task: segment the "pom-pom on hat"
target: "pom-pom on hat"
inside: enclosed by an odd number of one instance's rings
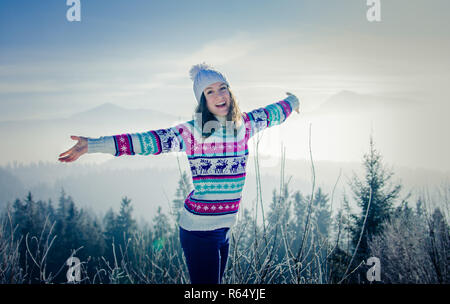
[[[193,89],[196,98],[199,104],[201,97],[203,90],[211,84],[218,82],[223,82],[229,85],[229,84],[225,76],[210,65],[203,63],[192,66],[190,70],[190,77],[193,81]]]

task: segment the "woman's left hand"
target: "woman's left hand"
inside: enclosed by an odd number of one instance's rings
[[[289,96],[293,95],[294,97],[295,95],[289,92],[287,92],[285,93]],[[298,114],[299,112],[299,105],[298,107],[294,109]]]

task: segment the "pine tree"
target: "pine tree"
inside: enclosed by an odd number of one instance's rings
[[[352,214],[347,195],[344,192],[343,199],[343,205],[341,211],[339,222],[340,227],[339,228],[340,235],[339,236],[339,245],[342,241],[341,249],[343,249],[350,254],[351,248],[351,244],[352,236],[351,236],[353,224],[352,221]]]
[[[269,226],[274,226],[288,223],[291,215],[290,210],[290,206],[288,186],[286,183],[282,195],[278,194],[276,188],[272,192],[272,201],[270,205],[267,218]]]
[[[133,208],[131,205],[131,200],[126,197],[125,196],[122,200],[120,210],[118,215],[116,219],[117,225],[117,227],[123,237],[121,240],[126,241],[135,231],[137,227],[136,221],[133,219],[132,214]]]
[[[361,213],[352,215],[353,223],[351,230],[352,234],[352,242],[353,248],[357,250],[354,262],[358,264],[360,261],[368,258],[369,252],[368,244],[373,236],[379,234],[382,230],[382,223],[390,218],[393,212],[393,204],[399,195],[401,188],[401,184],[392,184],[389,181],[394,173],[385,169],[382,163],[382,157],[379,152],[375,149],[372,136],[370,138],[370,152],[364,155],[365,178],[361,181],[356,175],[350,184],[356,204],[361,208]]]
[[[426,212],[424,204],[424,201],[422,197],[419,197],[416,203],[416,207],[415,211],[419,218],[423,218],[424,217]]]
[[[169,218],[162,212],[162,208],[159,206],[157,210],[157,214],[156,215],[153,219],[153,231],[152,235],[153,241],[152,245],[154,249],[158,251],[162,249],[165,245],[172,231],[171,230],[169,222]]]
[[[441,284],[448,284],[450,280],[449,262],[450,258],[450,229],[447,221],[443,214],[439,208],[436,208],[428,221],[429,235],[429,241],[427,245],[427,250],[436,274],[438,283]]]
[[[299,190],[294,195],[294,217],[292,227],[297,233],[298,242],[300,241],[304,231],[308,229],[307,237],[311,237],[311,231],[316,239],[317,237],[328,238],[329,229],[331,224],[331,214],[328,202],[329,200],[328,195],[324,193],[321,187],[319,187],[314,195],[310,212],[311,212],[309,219],[308,227],[306,227],[308,214],[308,207],[311,199],[311,195],[303,196]]]
[[[117,243],[118,227],[117,229],[116,215],[111,207],[105,215],[103,219],[104,231],[105,248],[105,252],[104,257],[109,263],[113,263],[114,259],[113,248]]]
[[[329,205],[328,203],[329,199],[327,195],[323,191],[321,187],[319,187],[316,193],[313,201],[315,213],[314,216],[315,227],[314,232],[319,236],[324,237],[328,237],[328,233],[331,220],[331,214],[329,210]]]
[[[114,236],[116,231],[116,216],[112,208],[109,208],[109,209],[106,213],[103,219],[104,230],[105,242],[110,243],[114,240]]]
[[[170,230],[169,220],[167,216],[162,212],[162,210],[161,206],[158,206],[157,213],[155,217],[153,219],[153,224],[154,222],[153,228],[154,234],[156,238],[159,238],[167,236],[171,229]]]
[[[116,248],[118,252],[122,252],[123,256],[125,256],[127,251],[132,257],[133,254],[132,250],[129,246],[131,240],[133,236],[136,231],[137,227],[136,221],[133,219],[132,214],[133,208],[131,205],[131,200],[126,197],[125,196],[122,200],[120,209],[119,213],[115,219],[114,228],[114,241]]]
[[[294,209],[294,213],[293,211],[294,218],[292,226],[295,231],[303,231],[306,220],[307,202],[307,201],[300,191],[296,191],[294,194],[294,204],[293,202]]]
[[[175,198],[172,202],[173,209],[171,215],[175,217],[176,222],[178,223],[181,209],[184,205],[184,202],[186,198],[191,191],[192,187],[191,182],[187,173],[184,171],[181,175],[181,176],[178,182],[178,186],[176,190]]]
[[[50,268],[55,270],[56,273],[60,267],[64,266],[66,261],[72,254],[81,260],[85,260],[82,249],[84,246],[82,238],[80,234],[80,213],[71,196],[66,197],[66,193],[62,190],[56,211],[54,234],[57,236],[53,245],[53,248],[49,257],[49,262]],[[59,282],[66,282],[65,272],[60,272],[58,277],[55,280]]]

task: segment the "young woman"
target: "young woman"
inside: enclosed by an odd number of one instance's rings
[[[255,134],[269,127],[281,124],[295,109],[299,114],[299,100],[293,95],[287,92],[288,98],[249,112],[241,112],[226,77],[214,68],[204,63],[193,66],[190,71],[195,96],[198,102],[194,119],[166,129],[151,130],[146,132],[90,138],[72,135],[71,138],[78,141],[76,145],[60,155],[60,162],[73,162],[85,153],[108,153],[115,156],[128,155],[154,155],[170,152],[185,152],[189,162],[193,180],[194,190],[186,197],[179,221],[180,239],[192,284],[221,283],[228,256],[230,228],[234,225],[241,200],[241,195],[245,180],[248,155],[248,141]]]

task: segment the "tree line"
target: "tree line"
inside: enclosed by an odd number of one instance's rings
[[[264,206],[261,196],[254,200],[252,209],[241,209],[236,226],[232,228],[229,260],[224,278],[225,283],[321,284],[340,283],[450,283],[449,265],[450,243],[448,219],[448,197],[443,196],[439,206],[430,207],[429,199],[423,195],[413,203],[409,195],[400,198],[401,184],[392,182],[393,172],[386,169],[371,139],[369,152],[363,156],[364,178],[354,176],[349,182],[351,197],[345,194],[340,200],[340,206],[333,214],[333,193],[325,193],[321,187],[315,188],[315,181],[310,193],[291,190],[282,173],[279,189],[274,188],[269,210],[261,210]],[[56,205],[51,201],[35,201],[30,191],[25,199],[17,199],[5,209],[0,218],[0,283],[68,283],[69,257],[76,257],[80,262],[80,279],[71,283],[89,284],[96,283],[190,283],[179,240],[177,221],[186,196],[192,188],[188,173],[182,171],[172,204],[171,213],[164,214],[160,207],[151,222],[138,227],[134,218],[131,199],[123,196],[118,214],[111,209],[101,219],[76,206],[75,201],[63,191]],[[377,258],[381,267],[377,268],[367,262],[372,257]],[[356,202],[358,210],[350,210],[350,198]],[[260,225],[257,220],[259,215],[264,216]]]

